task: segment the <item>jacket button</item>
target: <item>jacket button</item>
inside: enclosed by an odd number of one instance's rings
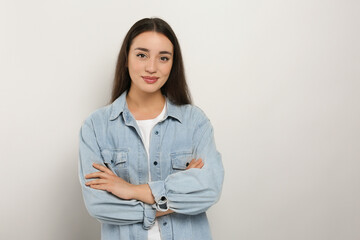
[[[189,162],[187,162],[186,165],[187,168],[189,166]]]
[[[158,135],[160,133],[157,131],[155,131],[155,135]]]
[[[166,226],[167,224],[167,222],[165,222],[164,221],[163,226]]]
[[[155,161],[152,163],[156,166],[158,163],[159,162]]]

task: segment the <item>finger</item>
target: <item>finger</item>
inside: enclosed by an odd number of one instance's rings
[[[92,184],[94,185],[90,185],[88,186],[94,189],[107,191],[108,188],[106,184]]]
[[[204,162],[202,160],[200,164],[198,167],[200,169],[204,166]]]
[[[192,159],[189,164],[186,168],[187,169],[188,169],[192,168],[196,160],[197,159]]]
[[[105,179],[95,179],[97,180],[92,180],[85,183],[86,186],[95,185],[102,184],[106,184],[108,181]]]
[[[87,179],[94,178],[103,178],[103,179],[107,178],[108,175],[106,173],[102,172],[95,172],[93,173],[88,174],[84,177]]]
[[[200,168],[202,161],[201,157],[200,159],[194,160],[196,159],[193,159],[187,168],[187,169],[196,168]]]
[[[97,169],[110,175],[115,175],[110,169],[106,167],[96,163],[93,163],[93,167]]]
[[[203,165],[202,159],[198,159],[194,165],[193,168],[201,168],[202,163]]]

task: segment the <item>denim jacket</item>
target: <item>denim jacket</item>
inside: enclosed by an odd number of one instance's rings
[[[140,131],[133,116],[126,105],[126,92],[111,104],[99,109],[90,115],[85,121],[80,132],[79,176],[86,208],[90,214],[102,223],[101,234],[103,240],[147,240],[147,230],[154,224],[156,211],[165,211],[170,208],[174,213],[157,218],[161,234],[162,240],[181,239],[207,240],[212,238],[205,211],[219,200],[223,182],[224,172],[220,154],[216,149],[211,123],[205,115],[199,108],[192,105],[175,105],[167,99],[167,109],[165,119],[153,127],[151,134],[150,147],[149,152],[151,180],[149,183],[148,168],[148,156],[142,141]],[[92,163],[98,163],[107,167],[120,177],[132,184],[144,184],[148,183],[156,202],[153,206],[137,200],[123,200],[105,191],[93,189],[85,185],[85,175],[99,170],[92,167]],[[193,168],[186,171],[187,164],[193,159],[203,158],[204,165],[202,169]]]

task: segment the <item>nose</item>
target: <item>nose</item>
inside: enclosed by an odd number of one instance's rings
[[[156,60],[153,58],[149,58],[146,64],[145,71],[151,74],[155,73],[156,71]]]

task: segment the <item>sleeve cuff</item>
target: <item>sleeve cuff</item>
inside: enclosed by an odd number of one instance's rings
[[[164,212],[168,210],[169,209],[167,195],[166,197],[165,186],[164,181],[156,181],[152,182],[149,182],[148,184],[151,190],[155,200],[155,204],[153,205],[152,206],[158,211]]]
[[[148,204],[144,204],[144,215],[143,228],[147,230],[151,228],[155,222],[156,214],[156,210],[152,208],[152,206]]]

